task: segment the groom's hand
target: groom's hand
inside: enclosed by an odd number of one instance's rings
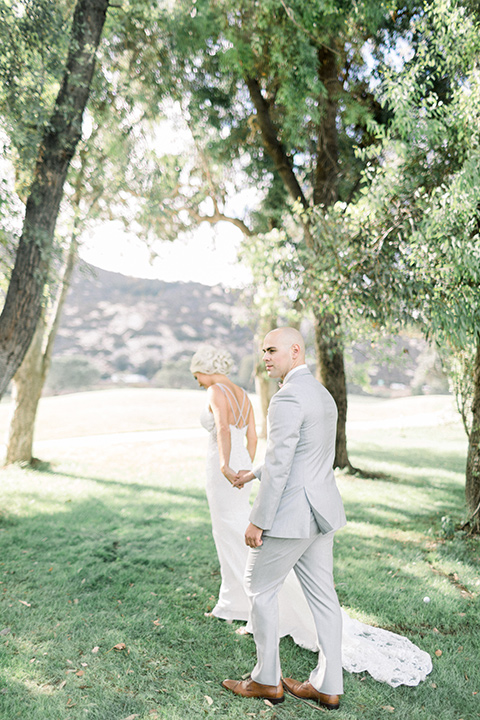
[[[253,548],[261,546],[263,544],[262,535],[264,530],[260,528],[251,523],[250,522],[245,533],[245,541],[246,545]]]

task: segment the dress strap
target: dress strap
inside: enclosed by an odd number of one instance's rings
[[[246,425],[248,421],[248,417],[250,410],[250,402],[246,392],[242,387],[243,394],[243,398],[242,405],[240,409],[240,419],[242,422],[242,426]]]
[[[242,387],[243,397],[242,407],[241,408],[236,397],[229,387],[221,383],[215,383],[220,387],[227,398],[228,401],[233,414],[234,422],[235,427],[240,427],[240,423],[242,423],[241,427],[243,427],[247,424],[248,412],[246,415],[244,410],[246,401],[249,403],[246,392]],[[231,398],[235,401],[236,409],[233,404]]]

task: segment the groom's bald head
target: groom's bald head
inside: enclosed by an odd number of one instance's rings
[[[282,380],[290,370],[297,366],[305,363],[305,345],[304,340],[299,331],[291,327],[283,327],[274,329],[265,336],[263,348],[264,358],[267,371],[270,377],[280,377]]]
[[[285,348],[290,348],[294,345],[297,345],[304,362],[305,356],[305,343],[303,337],[299,331],[292,327],[281,327],[273,330],[267,334],[266,338],[274,339],[277,344],[281,344]]]

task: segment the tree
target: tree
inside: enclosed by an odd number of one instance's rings
[[[31,462],[34,428],[38,404],[50,365],[54,342],[82,235],[98,221],[112,218],[121,219],[127,228],[136,220],[133,205],[140,205],[144,191],[153,173],[151,163],[145,162],[143,148],[148,145],[150,105],[144,100],[145,94],[130,73],[128,59],[132,54],[121,47],[118,54],[113,54],[108,38],[118,36],[118,23],[110,22],[106,29],[106,41],[98,50],[98,70],[93,77],[82,138],[70,165],[59,215],[61,234],[57,232],[55,251],[51,255],[45,304],[35,334],[22,363],[13,378],[13,408],[7,447],[7,462]],[[18,189],[28,183],[32,147],[37,139],[38,128],[26,124],[26,115],[8,105],[3,110],[16,153],[13,157]],[[21,87],[15,89],[14,98],[20,108],[31,102],[37,88],[38,75],[32,73],[32,88],[25,78]],[[45,58],[49,58],[50,48],[45,46],[46,29],[35,45],[27,26],[24,31],[29,39],[32,64],[35,68],[35,51]],[[54,77],[43,76],[43,85],[48,87]],[[44,96],[36,99],[36,105],[44,107]],[[48,67],[56,66],[52,61],[45,63]]]
[[[393,320],[399,323],[414,320],[437,345],[441,354],[460,359],[471,374],[471,420],[466,423],[469,436],[466,476],[466,497],[469,517],[466,524],[475,532],[480,532],[480,298],[478,292],[480,281],[480,88],[478,65],[480,54],[479,25],[475,17],[459,4],[433,0],[413,26],[413,56],[400,72],[390,74],[385,80],[382,99],[394,112],[388,134],[383,134],[382,163],[366,172],[363,198],[349,212],[350,232],[355,241],[341,255],[346,283],[363,302],[363,310],[378,322]],[[463,53],[455,52],[460,45]]]
[[[42,311],[44,285],[47,280],[56,222],[69,166],[81,136],[82,118],[89,95],[91,82],[95,65],[95,56],[103,28],[109,3],[105,0],[78,0],[73,17],[69,50],[62,81],[52,114],[44,130],[38,151],[34,179],[28,193],[23,227],[3,309],[0,318],[0,396],[2,395],[21,362],[31,342]]]
[[[76,260],[78,241],[72,237],[68,250],[64,270],[57,289],[57,295],[54,299],[50,314],[45,306],[37,324],[34,336],[22,361],[13,378],[12,404],[13,408],[9,425],[6,458],[6,463],[23,462],[31,463],[33,459],[32,455],[35,421],[39,402],[52,359],[53,347],[63,308]]]
[[[362,162],[354,155],[354,146],[368,146],[374,139],[368,129],[368,118],[375,115],[380,122],[382,113],[368,86],[362,49],[368,38],[380,54],[391,46],[409,14],[407,10],[394,14],[375,3],[363,5],[361,14],[356,3],[345,3],[334,11],[329,3],[286,2],[275,0],[261,3],[202,0],[193,7],[182,2],[177,3],[167,39],[162,45],[162,61],[178,84],[171,90],[175,99],[181,77],[184,101],[197,134],[213,127],[217,137],[208,141],[209,155],[225,167],[240,163],[244,175],[259,188],[259,200],[266,196],[274,178],[281,178],[285,191],[283,215],[290,213],[297,200],[304,210],[317,206],[328,208],[339,199],[350,202],[358,187]],[[339,411],[336,463],[338,467],[349,467],[345,430],[347,401],[343,359],[341,307],[326,312],[315,302],[313,308],[317,321],[317,356],[323,381],[335,398]],[[316,251],[309,219],[305,214],[302,223],[305,244]],[[328,251],[322,244],[319,253]],[[166,57],[165,45],[171,50]]]

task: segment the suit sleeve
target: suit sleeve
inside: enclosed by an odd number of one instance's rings
[[[288,386],[284,386],[281,391],[272,398],[268,414],[268,440],[264,465],[255,469],[255,474],[261,481],[258,494],[251,511],[250,522],[266,531],[271,528],[284,490],[289,477],[300,435],[300,430],[303,420],[303,412],[299,400]]]

